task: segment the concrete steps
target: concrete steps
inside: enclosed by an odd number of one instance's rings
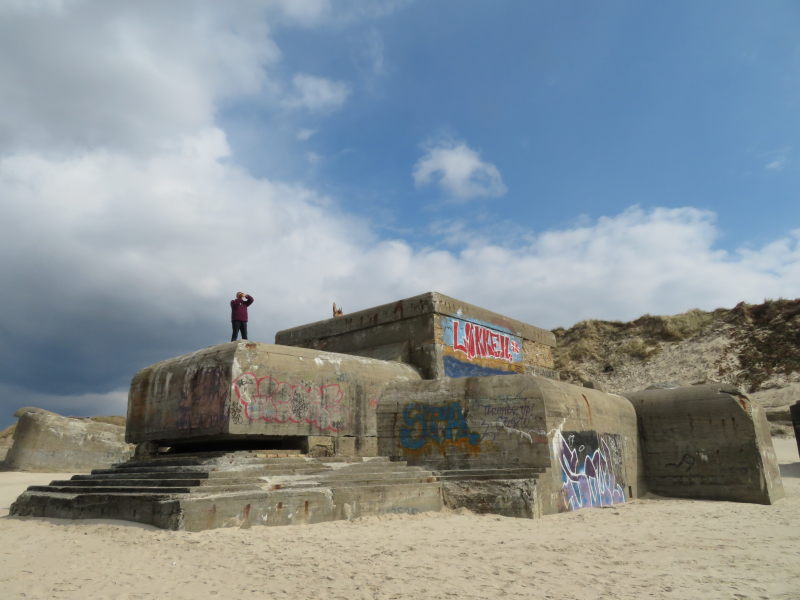
[[[276,454],[267,452],[239,451],[168,455],[125,463],[75,476],[68,480],[56,480],[45,486],[31,486],[11,507],[10,515],[64,518],[109,518],[142,522],[169,529],[199,530],[221,527],[310,523],[388,513],[408,514],[441,510],[444,505],[473,507],[478,510],[525,515],[531,513],[528,500],[523,506],[514,498],[532,494],[543,468],[487,468],[434,470],[384,458],[308,457],[295,453]],[[498,503],[498,494],[509,498]]]
[[[246,452],[219,453],[215,452],[137,460],[75,476],[69,480],[56,480],[45,486],[32,486],[12,505],[10,514],[20,516],[44,516],[60,518],[114,518],[148,523],[164,528],[197,530],[215,527],[306,523],[390,512],[410,513],[442,509],[441,489],[437,478],[431,471],[382,458],[368,459],[339,457],[311,458],[300,455],[275,456],[268,453]]]

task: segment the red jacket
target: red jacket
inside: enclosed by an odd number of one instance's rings
[[[247,307],[254,302],[254,298],[248,294],[245,295],[246,301],[238,298],[230,301],[231,309],[231,320],[234,321],[236,320],[246,322],[248,321],[248,314]]]

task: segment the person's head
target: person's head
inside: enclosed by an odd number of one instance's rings
[[[244,293],[242,292],[237,292],[236,294],[236,298],[239,299],[243,298],[244,297]]]

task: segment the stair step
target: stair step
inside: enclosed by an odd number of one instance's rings
[[[311,487],[333,488],[342,487],[355,487],[362,486],[367,487],[379,485],[382,486],[389,486],[409,484],[420,484],[435,483],[439,480],[434,475],[408,475],[401,477],[377,477],[369,478],[359,477],[330,479],[326,478],[317,480],[284,481],[273,484],[269,489],[273,490],[282,489],[297,489]]]
[[[339,472],[327,473],[318,478],[321,481],[328,482],[354,480],[385,480],[410,478],[423,479],[437,476],[434,472],[426,470],[418,470],[413,471],[380,471],[363,473],[353,472]]]
[[[475,480],[479,479],[483,480],[488,479],[535,479],[544,472],[544,469],[538,468],[521,468],[517,469],[457,469],[436,471],[436,474],[441,481],[454,479],[467,480],[471,479]]]
[[[370,484],[348,484],[324,486],[333,490],[334,492],[342,490],[355,491],[355,490],[370,491],[377,493],[387,493],[396,494],[405,490],[409,491],[439,489],[442,485],[438,482],[400,482],[393,484],[378,483]]]
[[[188,465],[182,466],[178,465],[160,466],[141,466],[121,468],[101,469],[92,470],[91,475],[126,473],[176,473],[180,472],[187,473],[195,472],[206,473],[217,473],[253,471],[271,472],[277,474],[289,474],[297,472],[319,472],[332,470],[324,465],[303,463],[293,466],[246,464],[237,469],[227,466],[221,468],[216,465]]]
[[[354,472],[360,473],[379,472],[399,472],[409,470],[421,470],[425,467],[407,466],[404,462],[400,463],[390,462],[382,462],[380,463],[362,463],[348,464],[340,466],[333,466],[329,471],[333,473]]]
[[[145,479],[139,478],[131,479],[120,476],[115,478],[58,480],[50,482],[49,486],[83,487],[87,488],[102,487],[142,487],[146,488],[163,487],[195,487],[226,486],[247,484],[256,485],[264,482],[259,478],[226,478],[223,482],[219,480],[178,478],[174,479]]]
[[[309,457],[308,459],[322,463],[347,463],[347,462],[355,464],[382,463],[390,463],[395,462],[388,457],[382,456],[368,457],[346,456],[331,456],[327,457],[321,457],[313,458]]]
[[[72,477],[71,481],[91,480],[93,481],[108,480],[120,478],[130,479],[151,480],[166,479],[170,480],[183,479],[210,479],[213,473],[201,471],[186,472],[176,471],[167,473],[157,472],[135,472],[119,471],[111,469],[106,473],[79,474]]]
[[[81,495],[92,494],[146,494],[165,495],[203,493],[216,493],[251,490],[256,491],[263,489],[256,484],[235,484],[220,486],[177,487],[152,486],[148,487],[128,486],[68,486],[64,485],[44,486],[30,486],[27,491],[36,492],[50,492]]]
[[[140,461],[134,461],[116,464],[113,468],[121,470],[143,468],[188,467],[226,467],[236,465],[269,465],[292,466],[304,466],[315,462],[304,458],[260,458],[252,457],[238,457],[234,459],[228,457],[206,458],[190,458],[186,457]]]

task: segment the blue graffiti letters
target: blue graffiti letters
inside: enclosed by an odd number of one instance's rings
[[[449,442],[465,442],[472,446],[478,445],[480,441],[480,434],[469,430],[460,402],[453,402],[446,405],[438,406],[431,406],[419,403],[412,403],[405,406],[403,410],[403,425],[400,429],[400,443],[405,449],[415,450],[423,448],[427,444],[431,443],[441,446]]]
[[[615,467],[619,468],[620,457],[614,457],[604,436],[577,434],[569,435],[569,441],[558,432],[556,437],[557,451],[562,472],[563,490],[566,507],[571,510],[588,507],[600,507],[625,502],[624,488],[617,482]],[[576,435],[595,438],[582,445],[575,442]],[[579,454],[584,456],[581,464]],[[589,445],[595,446],[593,451]]]

